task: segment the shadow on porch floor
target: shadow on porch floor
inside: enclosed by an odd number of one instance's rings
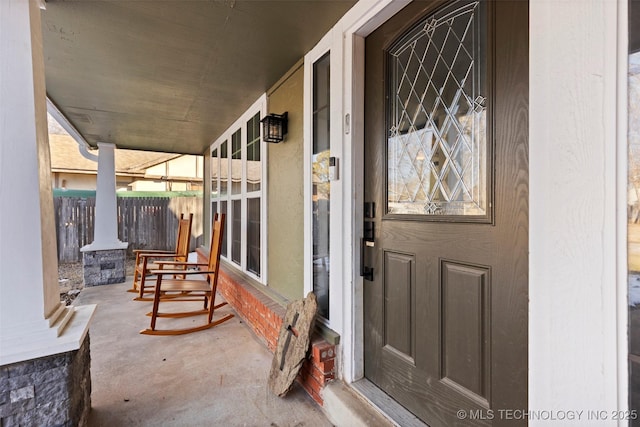
[[[90,328],[92,399],[90,426],[144,426],[148,425],[197,426],[213,425],[238,426],[330,426],[331,424],[313,400],[296,383],[285,399],[271,394],[266,386],[272,355],[255,337],[237,316],[210,330],[179,336],[140,336],[139,331],[149,326],[149,318],[144,314],[151,310],[151,303],[131,301],[134,295],[125,291],[132,285],[129,277],[128,283],[85,288],[73,305],[99,304]],[[220,316],[233,311],[228,305],[217,310]],[[188,321],[200,322],[204,320],[196,317]],[[173,319],[158,319],[169,322]]]

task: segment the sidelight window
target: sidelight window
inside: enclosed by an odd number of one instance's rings
[[[313,241],[313,290],[317,297],[319,313],[324,319],[329,319],[330,240],[330,211],[331,183],[329,177],[330,145],[330,55],[327,53],[313,64],[313,96],[312,175],[312,205]]]

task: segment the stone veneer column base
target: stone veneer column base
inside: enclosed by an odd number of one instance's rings
[[[84,287],[95,286],[119,283],[123,283],[126,279],[126,268],[125,264],[126,256],[126,249],[114,249],[110,250],[83,251],[83,267]]]
[[[0,423],[1,427],[18,426],[87,426],[91,404],[90,351],[89,335],[87,334],[80,348],[72,351],[6,365],[0,367]]]

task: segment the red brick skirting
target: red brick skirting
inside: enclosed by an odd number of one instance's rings
[[[286,310],[278,303],[249,283],[239,274],[221,266],[218,282],[218,293],[233,307],[236,312],[273,353],[277,346],[278,335]],[[297,379],[300,384],[315,401],[322,406],[323,402],[321,391],[327,383],[335,378],[335,365],[336,351],[335,346],[317,334],[313,336],[308,357],[303,364]],[[207,254],[201,249],[197,249],[198,255],[201,262],[207,262]]]

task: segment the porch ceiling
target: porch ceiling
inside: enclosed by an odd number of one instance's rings
[[[283,1],[257,0],[137,0],[48,0],[42,18],[47,95],[92,146],[99,141],[115,143],[119,148],[194,154],[202,154],[210,143],[308,51],[356,1],[350,0],[287,0]]]

